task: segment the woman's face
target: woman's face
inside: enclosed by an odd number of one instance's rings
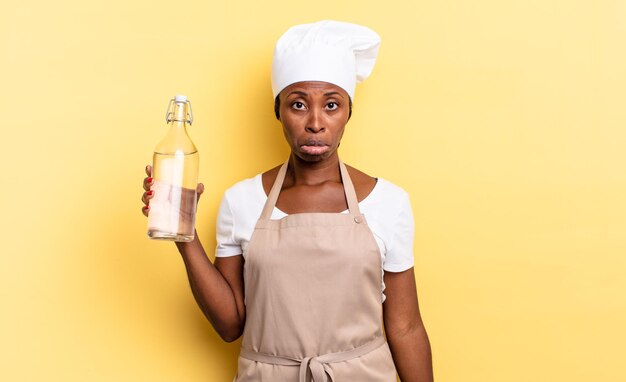
[[[285,137],[293,153],[304,161],[315,162],[326,159],[336,152],[343,134],[349,115],[349,96],[343,89],[333,84],[316,81],[308,81],[291,84],[280,92],[280,119]]]

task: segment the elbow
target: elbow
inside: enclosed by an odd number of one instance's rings
[[[231,343],[237,340],[241,335],[242,334],[227,333],[223,333],[225,334],[220,334],[220,336],[224,342]]]
[[[386,326],[386,333],[387,337],[396,338],[404,338],[417,335],[419,336],[426,335],[426,331],[423,324],[420,319],[419,321],[409,322],[403,324],[399,324]]]
[[[223,341],[230,343],[235,341],[241,337],[244,331],[246,318],[245,314],[236,314],[224,316],[213,316],[204,310],[205,316],[209,321],[214,329]]]
[[[243,333],[243,325],[241,324],[242,325],[237,325],[230,328],[225,328],[221,330],[218,331],[218,333],[222,339],[224,341],[228,343],[234,342],[235,341],[241,337]]]

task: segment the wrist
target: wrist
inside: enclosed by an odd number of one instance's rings
[[[175,242],[176,246],[180,249],[187,249],[196,247],[200,245],[200,243],[197,230],[194,229],[194,236],[193,240],[188,242],[178,241]]]

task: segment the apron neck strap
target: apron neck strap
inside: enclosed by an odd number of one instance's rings
[[[281,167],[276,178],[268,196],[261,215],[260,220],[270,220],[273,210],[275,206],[284,181],[289,161],[286,161]]]
[[[343,162],[339,159],[341,177],[344,186],[344,190],[350,214],[354,214],[359,215],[360,213],[357,196],[352,182],[346,167]]]
[[[288,159],[280,168],[274,183],[271,189],[261,215],[260,220],[270,220],[272,212],[275,206],[285,178],[289,161]],[[343,183],[345,195],[350,213],[358,215],[360,212],[358,204],[358,201],[354,187],[346,167],[343,162],[339,160],[341,178]]]

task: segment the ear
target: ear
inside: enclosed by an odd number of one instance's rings
[[[277,95],[274,101],[274,110],[275,116],[278,121],[281,121],[280,110],[279,112],[280,106],[280,95],[281,94]]]

